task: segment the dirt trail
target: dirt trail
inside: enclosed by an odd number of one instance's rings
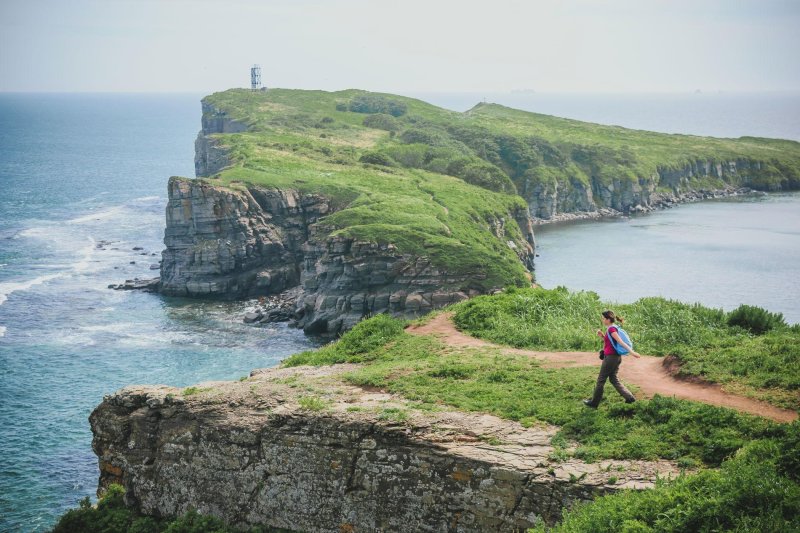
[[[651,397],[656,394],[697,401],[713,405],[726,407],[783,422],[790,422],[798,418],[798,413],[793,411],[776,407],[764,402],[724,392],[719,385],[690,382],[675,378],[662,365],[663,357],[643,356],[638,360],[630,356],[624,359],[619,374],[623,382],[634,384],[640,389],[640,395]],[[510,353],[530,356],[547,362],[550,366],[561,367],[586,366],[599,366],[600,362],[596,352],[548,352],[513,348],[499,345],[467,335],[457,330],[452,322],[450,312],[438,315],[425,325],[408,327],[408,333],[423,335],[435,335],[451,346],[464,347],[496,347]],[[616,394],[609,384],[606,394]],[[587,397],[592,391],[587,389]]]

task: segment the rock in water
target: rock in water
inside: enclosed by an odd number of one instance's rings
[[[146,279],[141,279],[125,280],[125,282],[120,284],[112,284],[108,286],[108,288],[118,290],[141,290],[147,292],[158,292],[161,278],[157,277],[156,278]]]
[[[253,323],[261,320],[265,316],[260,312],[249,312],[245,314],[244,319],[243,318],[244,323]]]

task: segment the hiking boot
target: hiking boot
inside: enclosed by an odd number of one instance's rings
[[[636,399],[634,398],[629,398],[631,399],[626,399],[625,402],[626,404],[630,404],[636,402]]]
[[[583,399],[583,404],[588,407],[595,409],[597,409],[598,406],[596,404],[592,403],[592,401],[588,399],[584,400]]]

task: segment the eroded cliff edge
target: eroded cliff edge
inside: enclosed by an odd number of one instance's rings
[[[402,253],[392,244],[381,244],[332,235],[323,218],[336,208],[324,195],[303,193],[293,189],[280,189],[255,186],[225,187],[206,180],[172,178],[169,183],[169,202],[167,207],[165,241],[161,271],[161,292],[168,295],[206,297],[241,298],[279,293],[292,288],[298,288],[295,315],[297,324],[307,332],[333,334],[348,329],[364,317],[385,312],[412,317],[483,292],[480,271],[457,275],[436,266],[427,258]],[[523,208],[509,214],[523,232],[524,240],[516,242],[506,235],[505,218],[486,221],[487,230],[516,251],[521,262],[529,269],[533,268],[534,239],[531,221]]]
[[[329,367],[301,367],[252,371],[248,380],[237,382],[211,382],[184,389],[161,386],[127,387],[105,398],[89,417],[94,435],[93,448],[100,460],[100,491],[112,481],[126,487],[126,503],[147,515],[176,516],[192,508],[203,514],[214,514],[234,526],[266,525],[302,531],[512,531],[558,520],[564,507],[622,488],[649,488],[657,476],[675,475],[678,469],[666,461],[606,461],[590,464],[573,459],[562,462],[552,461],[550,440],[558,428],[547,426],[529,428],[489,415],[451,411],[417,411],[408,401],[388,393],[366,390],[342,381],[340,376],[356,366],[346,364]]]

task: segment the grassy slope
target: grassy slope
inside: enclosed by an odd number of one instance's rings
[[[800,143],[756,138],[730,139],[661,134],[593,124],[520,111],[484,103],[465,113],[452,112],[415,99],[353,90],[334,92],[272,89],[262,92],[231,90],[211,95],[204,101],[250,128],[246,133],[217,135],[230,152],[233,165],[221,173],[219,180],[234,187],[244,183],[293,188],[329,195],[340,210],[324,221],[330,232],[373,241],[393,243],[406,253],[430,256],[434,263],[451,271],[475,276],[479,288],[525,283],[525,272],[505,240],[521,240],[520,230],[508,215],[509,211],[525,209],[526,203],[514,193],[542,183],[564,183],[648,178],[659,168],[680,168],[691,160],[720,161],[742,158],[764,161],[764,170],[752,184],[763,188],[800,186]],[[393,104],[395,114],[362,112],[377,102]],[[498,239],[488,230],[504,217],[508,235]],[[352,103],[362,101],[367,107],[353,108]],[[705,185],[721,186],[719,181]]]
[[[778,434],[783,426],[755,417],[703,404],[660,397],[627,405],[616,394],[610,394],[599,410],[587,410],[580,401],[591,392],[596,375],[596,368],[543,369],[534,359],[490,349],[458,349],[441,345],[436,339],[411,335],[403,331],[404,322],[382,315],[359,324],[337,342],[316,350],[293,355],[283,363],[289,366],[305,364],[322,365],[349,362],[363,363],[363,367],[345,376],[353,384],[376,386],[402,395],[417,402],[420,409],[434,409],[444,405],[464,410],[490,413],[528,425],[545,422],[562,427],[553,443],[562,448],[558,453],[562,458],[572,455],[588,460],[607,458],[676,459],[688,466],[699,464],[716,465],[751,439]]]
[[[782,407],[800,410],[800,327],[779,327],[762,335],[755,335],[741,328],[728,326],[727,316],[723,311],[659,298],[643,298],[631,304],[614,305],[601,301],[595,293],[587,292],[570,293],[564,289],[526,289],[512,291],[493,297],[479,297],[457,306],[454,319],[457,326],[473,335],[503,344],[536,349],[559,350],[596,350],[599,342],[592,334],[592,326],[600,327],[599,318],[601,311],[610,307],[626,319],[625,329],[630,333],[638,352],[651,355],[675,355],[681,360],[681,373],[721,383],[726,389],[768,401]]]
[[[339,210],[323,221],[332,235],[343,235],[371,241],[393,243],[403,252],[426,257],[453,273],[471,275],[477,288],[487,288],[527,282],[526,271],[506,241],[511,240],[522,246],[523,235],[509,213],[524,213],[525,204],[519,197],[474,186],[456,178],[419,169],[372,167],[358,163],[359,154],[388,136],[388,132],[362,127],[365,114],[335,111],[336,102],[356,93],[352,91],[342,93],[272,90],[265,93],[230,91],[210,96],[208,102],[251,127],[248,133],[222,135],[235,164],[220,175],[221,181],[234,187],[241,183],[293,188],[329,196]],[[501,238],[496,237],[492,229],[501,218],[506,232]],[[414,113],[424,114],[434,107],[415,101]],[[333,118],[333,122],[322,122],[325,117]]]

